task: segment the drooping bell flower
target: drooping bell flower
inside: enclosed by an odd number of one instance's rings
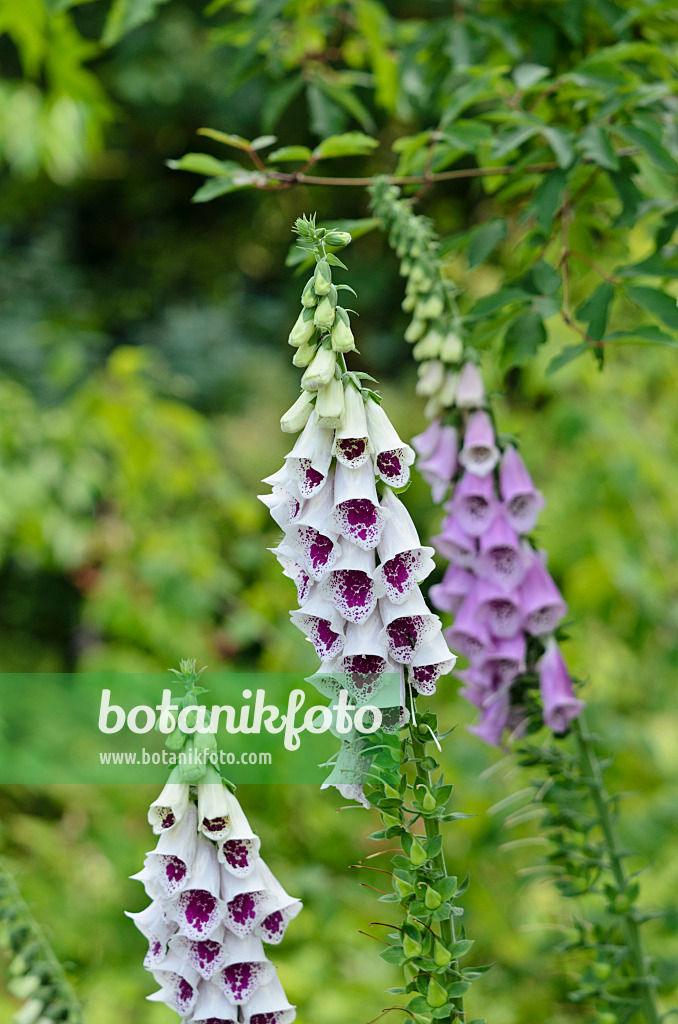
[[[387,643],[389,652],[394,661],[403,664],[410,664],[415,654],[424,643],[440,632],[441,624],[438,617],[430,612],[420,592],[416,590],[402,604],[396,605],[386,602],[382,605],[382,615],[384,623],[383,635]]]
[[[524,616],[523,611],[524,605],[519,595],[515,593],[507,592],[503,587],[482,578],[477,585],[477,614],[486,624],[493,637],[503,639],[515,636],[522,627]]]
[[[412,438],[412,446],[421,460],[425,460],[432,456],[437,449],[443,427],[440,419],[433,419],[422,433]]]
[[[499,471],[500,492],[504,503],[504,515],[509,523],[517,533],[524,534],[532,530],[536,523],[539,513],[544,506],[544,499],[540,492],[535,489],[530,476],[521,457],[514,446],[508,446],[501,459]]]
[[[474,567],[477,557],[477,548],[476,541],[464,531],[454,515],[448,515],[443,522],[443,528],[441,533],[431,538],[433,544],[438,551],[455,565],[470,569]]]
[[[318,410],[314,409],[290,453],[285,458],[287,470],[297,484],[299,495],[302,499],[312,498],[324,486],[332,457],[332,432],[318,426]]]
[[[491,647],[482,652],[478,659],[477,666],[479,670],[491,674],[499,684],[504,685],[512,683],[518,674],[525,670],[526,642],[524,634],[519,632],[514,637],[495,641]]]
[[[416,527],[401,501],[390,490],[386,490],[381,505],[389,514],[377,550],[380,564],[376,570],[375,577],[383,586],[384,592],[390,601],[400,605],[418,585],[430,575],[434,568],[432,557],[435,549],[421,545]]]
[[[321,660],[332,660],[339,656],[344,645],[345,618],[336,606],[316,592],[302,608],[291,612],[290,617],[292,621],[306,636],[313,645]]]
[[[551,639],[547,642],[545,652],[538,663],[540,692],[542,697],[545,723],[556,733],[562,733],[566,731],[571,721],[578,716],[584,706],[582,701],[576,698],[566,665],[555,640]]]
[[[466,533],[474,537],[480,537],[492,523],[500,508],[500,503],[496,500],[493,476],[482,476],[466,471],[457,484],[452,497],[444,506],[447,511],[454,516]]]
[[[340,463],[336,465],[334,488],[334,509],[329,519],[336,532],[359,547],[368,550],[374,549],[379,542],[388,514],[379,504],[377,493],[373,466],[371,460],[359,468],[351,469]]]
[[[458,437],[457,432],[454,427],[446,425],[441,427],[437,435],[436,445],[431,454],[419,461],[418,470],[431,488],[434,503],[439,504],[443,499],[449,488],[457,467]]]
[[[469,726],[468,730],[490,745],[500,746],[502,736],[509,723],[510,708],[508,687],[504,687],[491,697],[483,706],[479,724]]]
[[[476,578],[471,572],[454,564],[450,564],[445,572],[441,583],[433,585],[429,591],[430,598],[436,608],[454,615],[457,611],[471,588],[475,583]]]
[[[333,470],[331,471],[328,482],[321,492],[305,502],[299,513],[289,525],[287,535],[288,543],[300,553],[304,567],[313,580],[319,581],[335,565],[341,554],[341,546],[338,540],[338,532],[330,528],[330,517],[334,508]]]
[[[373,449],[368,432],[365,403],[360,392],[350,383],[345,390],[345,411],[343,427],[336,431],[331,452],[342,465],[350,469],[357,469],[366,464]]]
[[[456,661],[456,656],[452,655],[441,631],[437,630],[430,639],[424,641],[415,651],[410,664],[410,678],[415,689],[423,695],[432,695],[435,691],[438,679],[452,671]]]
[[[146,856],[144,870],[134,877],[142,881],[152,903],[141,913],[129,915],[150,943],[144,963],[161,988],[148,999],[164,1002],[192,1024],[237,1024],[244,1016],[258,1024],[269,1024],[270,1019],[294,1020],[295,1012],[278,983],[274,966],[267,958],[261,942],[279,943],[289,922],[302,909],[299,901],[287,894],[259,856],[259,844],[235,796],[212,769],[198,785],[198,807],[192,798],[189,784],[175,782],[176,774],[151,808],[151,824],[167,822],[169,808],[180,817],[161,831],[156,849]],[[252,1002],[263,988],[268,994],[263,1002]]]
[[[268,984],[258,989],[242,1009],[242,1018],[243,1024],[292,1024],[296,1017],[296,1011],[288,1002],[281,984],[276,977]]]
[[[461,409],[479,409],[485,402],[485,389],[478,367],[470,362],[466,362],[459,373],[456,391],[454,398],[456,406]]]
[[[504,519],[503,514],[499,514],[479,539],[479,556],[475,566],[478,575],[508,590],[512,590],[522,582],[527,568],[527,557],[514,530]]]
[[[402,442],[380,404],[370,396],[365,404],[365,408],[371,448],[375,455],[376,472],[381,481],[397,489],[405,487],[410,477],[410,466],[414,463],[415,454],[410,446]]]
[[[170,776],[169,780],[158,799],[151,804],[148,814],[148,820],[155,834],[160,834],[167,829],[171,828],[181,820],[188,809],[189,803],[188,787],[179,781],[180,777],[179,771],[175,770]]]
[[[457,612],[455,616],[453,625],[444,631],[445,638],[453,650],[459,651],[472,661],[478,658],[493,646],[488,628],[478,614],[478,589],[477,584],[467,595]]]
[[[459,453],[459,463],[470,472],[480,476],[486,476],[492,472],[499,461],[500,453],[495,441],[495,434],[491,419],[485,411],[476,411],[469,417],[464,436],[463,445]]]
[[[535,554],[520,587],[519,597],[525,618],[526,628],[531,633],[538,636],[552,633],[567,611],[567,606],[547,569],[539,556]]]
[[[348,622],[366,623],[376,607],[378,598],[384,593],[383,587],[375,578],[375,552],[350,544],[343,549],[341,557],[334,567],[319,584],[319,593],[334,605]]]

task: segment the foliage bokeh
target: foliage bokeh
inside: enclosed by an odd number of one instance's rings
[[[7,671],[163,669],[190,655],[211,667],[314,669],[316,659],[287,620],[291,588],[266,550],[276,539],[255,497],[259,479],[277,467],[288,447],[277,422],[297,389],[284,345],[299,287],[284,266],[295,216],[317,210],[321,221],[368,215],[362,191],[301,188],[268,194],[248,192],[210,207],[190,204],[193,183],[163,164],[194,147],[195,127],[213,123],[251,137],[274,116],[282,82],[296,77],[295,53],[327,48],[333,5],[307,4],[307,37],[281,36],[288,55],[269,47],[265,63],[228,20],[220,31],[196,3],[170,3],[121,39],[95,4],[47,15],[51,28],[37,32],[42,48],[3,21],[4,112],[1,138],[7,167],[0,203],[3,329],[0,339],[0,648]],[[587,697],[617,756],[612,783],[630,794],[623,806],[623,836],[653,872],[643,877],[645,902],[668,916],[647,927],[663,990],[677,981],[675,804],[678,782],[674,688],[678,615],[675,350],[616,347],[602,372],[582,359],[548,377],[548,363],[572,338],[556,316],[536,359],[505,374],[491,345],[484,366],[498,394],[501,428],[520,437],[527,463],[548,501],[539,534],[573,614],[567,653],[575,673],[590,680]],[[0,789],[0,846],[62,958],[73,963],[90,1020],[161,1023],[172,1015],[147,1003],[142,944],[121,911],[140,907],[135,885],[127,880],[150,841],[143,811],[152,793],[138,788],[11,790]],[[481,961],[497,964],[476,988],[472,1010],[498,1024],[581,1019],[565,999],[568,958],[552,956],[573,911],[538,874],[525,873],[542,851],[536,825],[521,846],[494,805],[526,777],[459,727],[448,743],[446,773],[456,786],[458,808],[476,816],[453,830],[449,864],[472,875],[467,911]],[[353,863],[373,849],[364,837],[376,826],[360,809],[336,813],[338,800],[305,787],[242,793],[278,876],[307,903],[276,958],[302,1022],[368,1021],[380,1013],[395,972],[375,957],[377,943],[357,933],[379,914]],[[402,437],[423,426],[422,402],[415,396],[396,261],[378,233],[354,243],[351,264],[360,286],[356,331],[365,367],[379,379]],[[282,125],[300,141],[308,103],[319,134],[378,122],[386,137],[429,125],[426,104],[395,107],[391,46],[377,47],[379,4],[360,3],[357,29],[346,42],[354,85],[361,75],[376,75],[376,102],[362,112],[337,99],[338,82],[321,61],[313,61],[308,97],[291,93]],[[437,187],[425,200],[426,212],[451,233],[483,220],[486,196],[464,184]],[[532,21],[506,2],[504,22],[520,29],[521,54],[541,64],[557,60],[559,37],[544,3],[531,4]],[[455,261],[460,286],[479,299],[519,271],[509,242],[472,273]],[[573,4],[590,27],[590,47],[609,41],[612,4]],[[448,679],[435,704],[443,727],[468,722],[472,716]],[[422,534],[437,527],[426,487],[416,479],[407,495]],[[623,236],[632,260],[644,259],[651,239],[641,231]],[[600,261],[617,259],[615,238],[601,243]],[[436,5],[421,3],[409,20],[424,23]],[[0,1015],[7,1020],[16,1001],[0,990]],[[78,60],[74,25],[88,43]],[[44,62],[52,69],[41,95]],[[594,275],[581,281],[583,300]]]

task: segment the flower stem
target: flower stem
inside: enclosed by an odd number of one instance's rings
[[[606,788],[601,766],[590,734],[583,715],[572,723],[571,729],[575,739],[583,778],[587,786],[595,808],[611,871],[616,883],[618,896],[628,900],[628,908],[622,915],[630,961],[633,967],[638,995],[646,1024],[659,1024],[660,1017],[656,1004],[652,979],[648,975],[646,958],[643,952],[643,945],[639,924],[634,912],[633,901],[628,899],[629,878],[625,869],[610,811],[610,798]]]

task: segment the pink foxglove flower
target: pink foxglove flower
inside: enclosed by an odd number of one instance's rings
[[[579,714],[583,707],[583,702],[576,698],[566,666],[556,642],[552,639],[547,642],[545,652],[538,664],[540,690],[544,707],[544,716],[546,724],[556,733],[565,732],[570,722]]]
[[[449,645],[470,659],[470,668],[459,675],[465,684],[462,694],[481,710],[481,724],[472,730],[488,742],[499,745],[504,731],[519,728],[525,717],[517,693],[524,690],[513,685],[529,670],[528,682],[533,679],[539,652],[546,646],[540,673],[544,723],[555,731],[562,731],[583,707],[572,692],[563,664],[556,665],[552,635],[568,609],[546,566],[544,554],[536,552],[525,536],[534,527],[544,503],[514,445],[500,446],[486,407],[487,399],[479,370],[468,361],[459,373],[453,402],[446,403],[451,424],[441,418],[442,409],[435,410],[437,418],[412,442],[419,455],[417,467],[432,487],[433,502],[440,503],[450,483],[453,488],[439,534],[431,539],[437,551],[451,562],[441,581],[429,590],[433,606],[455,618],[443,632]],[[444,441],[446,430],[457,436],[457,429],[463,438],[461,450],[453,461]],[[562,709],[552,694],[564,693]],[[443,456],[447,453],[452,468],[448,471]]]
[[[438,504],[442,501],[449,488],[457,468],[458,440],[457,431],[452,426],[442,426],[438,432],[435,446],[429,455],[419,461],[418,466],[419,471],[427,483],[431,486],[434,503]]]
[[[236,798],[212,769],[198,788],[198,806],[191,797],[189,784],[174,782],[174,776],[151,807],[148,820],[161,831],[156,849],[147,855],[143,871],[134,877],[142,882],[152,902],[143,912],[129,915],[150,943],[144,964],[160,987],[149,999],[165,1003],[192,1024],[236,1024],[243,1019],[258,1024],[292,1022],[296,1015],[277,979],[275,967],[266,956],[262,943],[279,944],[290,921],[299,913],[302,903],[287,894],[259,855],[259,839],[254,834]],[[175,818],[174,824],[168,824],[171,813]]]

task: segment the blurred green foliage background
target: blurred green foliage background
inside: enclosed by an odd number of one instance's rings
[[[86,6],[5,3],[0,4],[3,179],[0,208],[0,649],[4,671],[158,670],[191,656],[212,668],[314,670],[315,654],[287,619],[294,591],[267,550],[277,536],[256,496],[260,479],[277,468],[290,445],[277,423],[299,387],[285,341],[297,307],[299,283],[284,266],[295,216],[316,211],[322,220],[366,216],[366,197],[360,190],[298,189],[270,194],[249,192],[207,207],[189,204],[194,183],[163,164],[194,147],[194,129],[207,123],[252,136],[276,90],[259,75],[229,89],[234,34],[212,38],[199,3],[171,2],[124,37],[118,27],[136,5]],[[622,836],[637,853],[634,867],[652,867],[643,880],[645,904],[668,915],[646,927],[665,993],[678,978],[676,801],[678,796],[678,715],[675,698],[678,616],[678,407],[675,350],[617,347],[601,372],[582,359],[547,377],[547,363],[571,337],[555,316],[537,360],[502,377],[490,350],[484,363],[503,429],[520,436],[527,463],[548,501],[538,532],[571,609],[570,665],[588,684],[594,720],[617,755],[610,784],[630,794],[623,805]],[[143,1002],[153,983],[141,967],[144,942],[121,912],[144,905],[139,885],[128,880],[152,844],[144,813],[154,792],[140,788],[0,788],[0,846],[60,956],[71,964],[92,1024],[161,1024],[174,1018],[165,1007]],[[518,847],[491,806],[527,782],[510,758],[485,748],[462,728],[474,716],[447,679],[434,702],[445,726],[460,725],[447,743],[446,764],[458,808],[476,815],[449,828],[449,866],[471,874],[466,925],[479,961],[497,965],[473,990],[471,1013],[498,1024],[531,1024],[590,1019],[564,1000],[572,961],[552,953],[574,910],[546,883],[523,871],[539,862],[540,839]],[[350,865],[372,851],[372,816],[358,809],[342,811],[336,796],[300,786],[240,793],[272,869],[307,906],[274,956],[302,1024],[366,1023],[381,1011],[398,973],[377,958],[378,943],[359,933],[384,914]],[[356,326],[363,368],[379,379],[391,418],[405,438],[423,428],[422,402],[415,397],[396,260],[376,232],[346,251],[360,316]],[[422,207],[447,232],[483,217],[483,195],[464,182],[432,190]],[[492,265],[459,274],[461,285],[480,297],[512,270],[513,247],[507,242]],[[406,500],[423,535],[438,526],[427,487],[415,478]],[[289,131],[302,134],[307,111],[301,98],[284,114]],[[632,259],[644,256],[648,240],[640,231],[627,239]],[[0,1019],[8,1020],[17,1004],[0,988]],[[529,4],[534,30],[546,4]],[[433,5],[421,2],[409,16],[425,18]],[[382,62],[379,81],[386,90],[391,72]],[[396,134],[401,124],[394,112],[386,130]]]

